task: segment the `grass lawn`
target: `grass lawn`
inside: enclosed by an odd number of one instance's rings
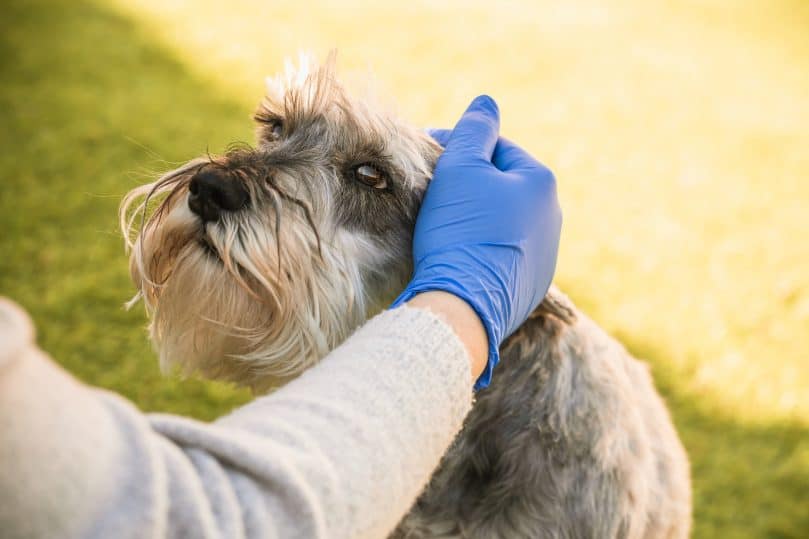
[[[384,92],[394,97],[402,113],[421,125],[450,126],[472,96],[486,91],[500,101],[504,133],[524,144],[558,174],[565,219],[557,281],[581,306],[650,363],[690,454],[695,492],[695,538],[809,538],[809,171],[809,4],[801,1],[603,2],[592,0],[514,4],[499,14],[495,3],[413,3],[403,8],[353,1],[308,7],[243,1],[182,3],[157,0],[9,1],[0,8],[0,292],[23,304],[34,317],[42,346],[81,380],[122,393],[142,408],[213,418],[250,398],[246,393],[220,384],[162,377],[145,337],[142,308],[126,312],[121,305],[133,292],[115,219],[118,202],[127,189],[182,161],[235,140],[252,140],[250,114],[262,91],[262,76],[278,69],[283,58],[305,48],[321,54],[337,46],[344,69],[363,73],[371,67]]]

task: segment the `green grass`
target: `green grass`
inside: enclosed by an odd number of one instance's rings
[[[809,537],[809,187],[805,182],[809,168],[809,9],[804,2],[609,2],[525,3],[494,15],[493,3],[427,4],[406,8],[347,2],[305,8],[247,1],[182,3],[151,0],[70,3],[14,0],[3,4],[0,33],[0,292],[22,303],[34,317],[42,346],[81,380],[122,393],[142,408],[212,418],[249,399],[245,393],[219,384],[162,378],[145,337],[143,311],[121,308],[132,292],[116,220],[117,203],[129,188],[190,157],[252,136],[248,117],[261,92],[261,77],[278,69],[281,59],[303,47],[321,53],[338,46],[341,66],[361,71],[370,65],[404,115],[423,125],[450,125],[472,95],[487,91],[499,100],[504,115],[503,130],[549,164],[558,177],[566,221],[557,279],[579,304],[653,366],[656,381],[669,404],[692,461],[695,496],[695,538]]]
[[[183,67],[162,49],[151,44],[133,23],[89,3],[11,2],[1,20],[2,85],[0,89],[0,168],[2,175],[0,258],[0,290],[28,308],[37,326],[40,342],[62,365],[85,381],[120,392],[147,410],[166,410],[210,418],[246,399],[246,395],[223,386],[162,378],[143,330],[145,318],[141,308],[126,312],[122,304],[132,292],[115,218],[118,204],[125,191],[149,178],[148,170],[169,167],[144,148],[160,148],[162,158],[173,162],[204,150],[208,140],[214,145],[251,134],[245,120],[249,109],[214,96],[204,85],[185,74]]]

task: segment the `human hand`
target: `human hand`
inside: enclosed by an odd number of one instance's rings
[[[435,131],[431,133],[446,149],[439,159],[416,221],[413,244],[414,274],[409,284],[391,306],[397,306],[409,300],[418,293],[431,290],[442,290],[460,297],[474,309],[486,329],[489,352],[486,368],[475,384],[476,390],[487,387],[499,358],[499,347],[502,341],[519,327],[543,298],[551,283],[555,267],[562,221],[553,173],[512,142],[499,138],[499,113],[496,103],[486,95],[474,100],[452,131]]]

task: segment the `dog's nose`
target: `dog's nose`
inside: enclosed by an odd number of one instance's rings
[[[246,206],[249,198],[248,192],[241,182],[229,175],[225,170],[211,167],[203,169],[192,178],[189,184],[188,208],[205,222],[216,221],[220,218],[223,212],[230,212],[238,210]]]

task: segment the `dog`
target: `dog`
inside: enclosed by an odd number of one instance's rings
[[[256,111],[257,146],[234,145],[222,156],[195,159],[155,181],[132,190],[121,203],[120,220],[127,241],[132,278],[150,316],[150,335],[163,367],[229,381],[263,392],[287,381],[313,365],[367,319],[386,307],[406,284],[412,271],[411,240],[418,208],[442,148],[426,134],[369,101],[351,97],[336,77],[332,56],[321,66],[305,60],[268,81],[268,93]],[[687,538],[691,522],[691,495],[688,459],[663,402],[656,392],[648,369],[576,308],[554,286],[526,322],[503,343],[493,385],[479,392],[465,425],[416,503],[391,536],[397,538],[457,537],[472,538]]]

